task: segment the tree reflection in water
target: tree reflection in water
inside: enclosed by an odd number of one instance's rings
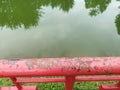
[[[42,8],[40,7],[45,6],[51,5],[50,6],[53,8],[58,7],[64,11],[67,12],[73,7],[74,1],[72,0],[0,0],[0,26],[3,27],[5,26],[12,29],[15,29],[19,27],[23,27],[27,29],[31,26],[35,26],[38,25],[38,21],[42,15]]]
[[[58,7],[65,12],[69,12],[70,9],[73,8],[74,2],[74,0],[0,0],[0,26],[3,27],[7,27],[13,29],[11,30],[16,29],[20,27],[24,27],[24,28],[28,29],[32,26],[37,26],[38,24],[38,22],[43,13],[42,12],[42,6],[52,6],[50,7],[54,8]],[[108,6],[111,2],[111,0],[84,0],[85,2],[85,8],[90,10],[90,11],[89,15],[92,16],[97,16],[97,15],[102,13],[106,10]],[[119,35],[120,33],[120,15],[119,13],[116,17],[115,22],[117,29]],[[119,1],[120,1],[120,0],[116,0]]]
[[[116,17],[115,22],[117,29],[118,34],[120,35],[120,15],[119,13]]]
[[[119,13],[116,17],[115,22],[117,30],[117,32],[120,36],[120,15]],[[120,0],[116,0],[119,1],[120,1]],[[120,6],[119,7],[120,9]]]
[[[90,16],[97,16],[99,14],[104,12],[104,10],[105,12],[108,6],[111,2],[111,0],[96,0],[98,1],[94,0],[85,0],[85,5],[86,9],[90,9],[90,14],[89,12]],[[120,15],[119,13],[116,17],[115,22],[118,34],[120,35]],[[119,1],[120,1],[120,0],[116,0]]]
[[[29,28],[31,26],[35,26],[38,24],[39,16],[42,14],[37,12],[39,11],[36,9],[38,9],[37,5],[33,4],[36,2],[33,0],[23,0],[25,1],[21,0],[1,0],[0,3],[0,26],[3,26],[1,27],[5,26],[10,28],[13,29],[23,26],[26,28]]]
[[[90,13],[88,13],[92,16],[95,16],[99,14],[104,12],[107,8],[108,6],[111,2],[111,0],[85,0],[85,5],[86,9],[90,9]]]

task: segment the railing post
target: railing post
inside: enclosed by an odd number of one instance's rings
[[[117,85],[119,88],[120,86],[120,80]]]
[[[66,90],[74,90],[74,88],[75,76],[66,76],[65,89]]]
[[[10,78],[15,85],[18,89],[18,90],[22,90],[22,86],[18,83],[16,82],[16,78],[14,77],[10,77]]]

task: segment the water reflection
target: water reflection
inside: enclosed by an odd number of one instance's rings
[[[0,31],[0,58],[30,58],[53,57],[62,57],[95,56],[119,56],[120,54],[120,50],[117,48],[120,48],[120,38],[117,36],[116,31],[117,31],[116,26],[118,29],[118,33],[120,33],[120,23],[119,25],[120,19],[120,13],[118,13],[119,9],[118,10],[119,3],[114,0],[103,1],[103,0],[96,2],[95,0],[24,0],[26,1],[20,0],[0,0],[0,26],[3,27]],[[17,29],[13,31],[12,32],[13,29]],[[29,30],[27,31],[24,30]]]
[[[119,13],[116,17],[115,22],[117,29],[118,34],[120,35],[120,15]],[[120,0],[116,0],[119,1],[120,1]],[[120,10],[120,5],[119,8]]]
[[[90,11],[89,15],[92,16],[97,16],[99,14],[103,13],[105,10],[106,12],[106,10],[108,6],[111,2],[111,0],[96,0],[98,1],[94,0],[85,0],[85,5],[86,9],[90,9]],[[116,17],[115,22],[117,30],[117,32],[120,36],[120,15],[119,13]],[[116,0],[119,1],[120,1],[120,0]]]
[[[37,3],[35,0],[24,0],[26,1],[20,0],[0,0],[0,26],[4,27],[5,26],[10,28],[13,29],[24,26],[25,28],[29,28],[31,26],[36,26],[38,24],[39,16],[40,15],[42,14],[40,13],[38,13],[37,8],[38,10]]]
[[[38,22],[40,18],[43,14],[44,11],[42,11],[42,7],[45,6],[52,6],[50,7],[54,8],[58,7],[65,12],[69,12],[69,10],[73,8],[74,2],[74,0],[0,0],[0,26],[3,27],[11,28],[12,30],[15,29],[16,29],[20,27],[25,27],[23,28],[29,29],[30,26],[37,26],[38,24]],[[85,8],[90,10],[89,15],[92,16],[97,16],[99,14],[103,13],[107,8],[111,2],[111,0],[84,0],[85,4]],[[116,17],[115,22],[117,29],[119,35],[120,33],[120,15],[119,13]],[[120,0],[116,0],[118,1]]]
[[[120,35],[120,15],[119,13],[116,17],[115,22],[117,29],[118,34]]]
[[[42,15],[42,8],[40,7],[45,6],[49,6],[49,5],[53,8],[58,7],[64,11],[67,12],[73,7],[73,2],[74,4],[73,0],[0,0],[0,26],[3,27],[5,26],[6,27],[13,29],[15,29],[19,27],[23,27],[27,29],[31,26],[35,26],[38,25],[38,21]]]
[[[40,3],[40,6],[49,6],[49,5],[53,8],[58,7],[64,11],[67,12],[72,8],[74,4],[74,0],[38,0],[38,3]]]
[[[98,1],[94,0],[85,0],[85,5],[86,9],[90,9],[90,13],[88,13],[92,16],[95,16],[99,14],[104,12],[107,8],[108,6],[111,2],[111,0],[96,0]]]

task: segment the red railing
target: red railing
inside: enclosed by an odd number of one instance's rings
[[[73,90],[74,82],[91,81],[107,81],[111,80],[120,81],[120,75],[119,77],[120,71],[120,57],[96,57],[92,58],[88,57],[83,57],[81,58],[50,58],[32,59],[18,59],[4,60],[0,60],[0,77],[3,78],[9,77],[13,82],[15,86],[16,87],[0,87],[0,90],[37,90],[37,87],[35,86],[23,86],[19,83],[26,83],[30,82],[34,83],[43,82],[64,82],[65,84],[65,90]],[[101,90],[120,90],[120,85],[119,83],[115,85],[103,85],[98,89]],[[64,76],[64,78],[60,77],[62,78],[40,78],[37,78],[41,76]],[[91,75],[93,76],[88,76]]]

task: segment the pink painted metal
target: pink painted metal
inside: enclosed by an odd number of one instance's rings
[[[83,57],[81,58],[49,58],[31,59],[20,59],[0,60],[0,76],[1,78],[6,77],[10,77],[11,81],[12,80],[16,87],[11,89],[9,89],[5,87],[0,88],[0,90],[9,90],[16,90],[16,88],[17,88],[19,90],[24,90],[24,87],[25,89],[26,90],[36,90],[36,88],[34,87],[35,89],[30,89],[30,87],[25,87],[21,86],[20,83],[23,82],[25,83],[30,82],[65,82],[66,84],[65,90],[73,90],[74,82],[89,81],[99,81],[106,80],[104,81],[111,80],[115,80],[119,81],[120,79],[120,75],[119,77],[120,71],[120,57]],[[118,84],[116,85],[102,85],[99,90],[120,90],[120,85]],[[65,78],[26,78],[25,77],[37,77],[38,76],[64,76]],[[84,77],[75,77],[78,76],[85,76],[83,75],[87,75],[84,79]],[[88,77],[88,75],[97,75],[99,76],[92,76]],[[102,75],[108,75],[106,76],[100,76]],[[21,77],[23,77],[25,78],[20,78]],[[115,76],[110,76],[113,75]],[[18,78],[16,77],[20,77]]]
[[[67,76],[66,79],[65,85],[66,84],[65,90],[74,90],[74,86],[75,78],[74,76]]]
[[[22,83],[30,83],[34,82],[36,83],[40,83],[49,82],[47,83],[52,82],[65,82],[66,81],[65,78],[17,78],[17,81],[15,82]]]
[[[94,81],[102,81],[100,80],[105,81],[120,81],[120,76],[116,75],[113,76],[113,75],[108,76],[104,75],[105,76],[102,75],[100,76],[91,76],[79,77],[75,79],[76,82],[85,81],[83,82]]]
[[[74,81],[77,82],[81,82],[81,81],[85,82],[92,81],[102,81],[100,80],[105,81],[120,81],[120,76],[116,76],[115,74],[115,76],[111,75],[112,76],[88,76],[82,77],[84,76],[80,77],[76,77]],[[55,78],[57,77],[53,78],[29,78],[25,77],[27,78],[17,78],[17,81],[16,82],[20,83],[24,82],[22,83],[32,83],[33,82],[38,83],[51,82],[64,82],[67,80],[64,78]]]
[[[14,78],[10,78],[17,88],[20,90],[22,89],[22,86],[17,82],[16,81],[17,79],[13,77]]]
[[[23,86],[22,89],[18,89],[17,87],[0,87],[0,90],[37,90],[36,86]]]
[[[120,90],[120,87],[116,85],[106,84],[107,85],[103,85],[98,89],[101,90]]]

